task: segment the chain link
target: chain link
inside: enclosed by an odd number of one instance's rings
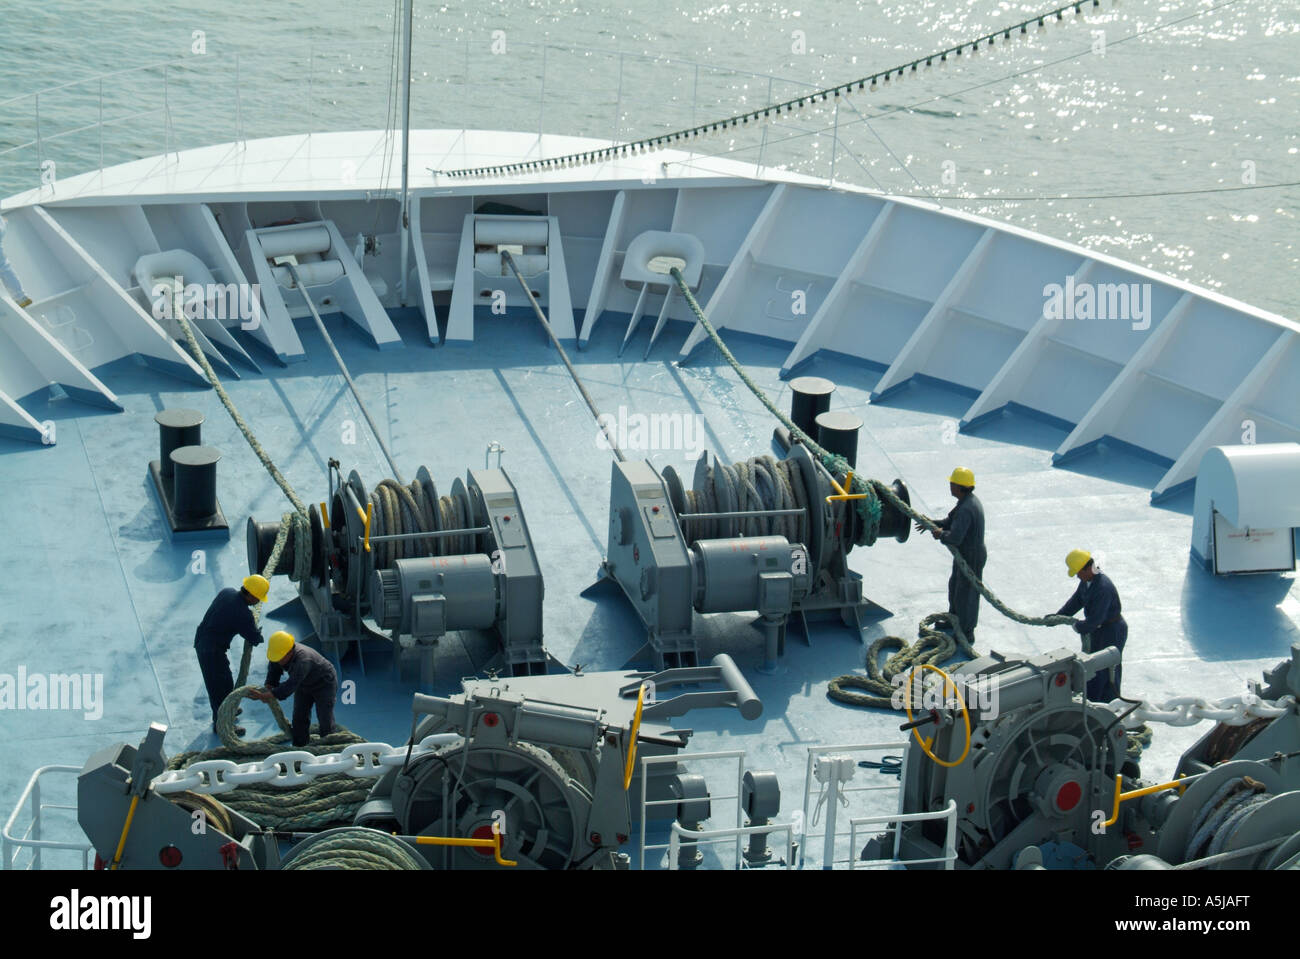
[[[264,783],[279,787],[297,786],[327,775],[346,775],[356,778],[376,778],[407,761],[408,750],[406,745],[395,747],[384,743],[364,742],[347,745],[337,753],[317,755],[301,750],[288,750],[272,754],[259,761],[242,763],[221,759],[196,762],[185,769],[168,771],[153,779],[152,788],[161,795],[187,791],[209,794],[227,793],[243,785]],[[460,742],[462,737],[452,732],[429,735],[410,749],[410,759],[415,760],[431,754],[447,745]]]
[[[375,778],[407,762],[407,747],[374,742],[354,743],[333,754],[314,755],[302,750],[281,751],[256,762],[238,763],[231,760],[209,760],[197,762],[183,770],[166,771],[151,782],[155,792],[163,795],[186,791],[208,794],[224,794],[244,785],[267,783],[277,787],[297,786],[326,775],[345,775],[357,778]],[[1192,696],[1174,697],[1160,704],[1144,701],[1124,719],[1130,729],[1152,721],[1177,727],[1194,725],[1207,719],[1237,727],[1261,718],[1274,719],[1296,709],[1296,697],[1288,695],[1271,702],[1248,694],[1212,701]],[[445,746],[463,740],[458,734],[442,733],[426,737],[410,749],[410,760],[421,759]],[[1108,707],[1119,715],[1132,705],[1116,699]]]
[[[1125,718],[1126,728],[1134,728],[1142,724],[1155,722],[1177,727],[1194,725],[1207,719],[1233,726],[1242,726],[1261,718],[1274,719],[1282,716],[1296,708],[1296,696],[1286,695],[1273,702],[1262,700],[1251,693],[1213,701],[1193,696],[1178,696],[1161,703],[1142,701],[1141,705]],[[1113,700],[1108,707],[1119,715],[1123,713],[1133,705],[1122,700]]]

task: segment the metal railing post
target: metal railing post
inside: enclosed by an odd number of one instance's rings
[[[543,128],[546,82],[547,60],[547,45],[543,43],[542,51],[541,89],[539,99],[538,140],[539,158],[541,155],[541,140],[543,132]]]
[[[692,127],[697,126],[697,112],[698,96],[699,74],[699,64],[697,61],[694,66],[694,76],[692,98],[692,106],[691,123]]]
[[[613,142],[618,142],[618,138],[621,127],[621,103],[623,83],[625,54],[620,53],[619,58],[619,75],[616,105],[614,131],[611,138]]]
[[[829,183],[833,188],[836,162],[836,156],[838,149],[838,129],[840,106],[840,102],[837,98],[835,108],[833,126],[833,144],[830,163],[830,170]]]
[[[762,168],[763,161],[768,134],[768,123],[763,123],[760,146],[756,166],[756,176]],[[765,106],[770,106],[772,103],[773,79],[769,77],[767,96]]]
[[[308,137],[310,137],[315,128],[314,117],[314,41],[309,41],[309,67],[308,71],[309,81],[309,114]]]
[[[36,132],[36,142],[38,153],[38,177],[43,174],[43,149],[41,133],[41,129],[39,99],[40,94],[38,92],[35,96]]]
[[[164,106],[165,122],[164,126],[165,138],[165,145],[164,156],[170,155],[171,123],[171,119],[169,103],[169,68],[167,64],[164,64]]]
[[[33,823],[31,833],[31,839],[39,841],[41,837],[41,807],[39,778],[33,785],[31,797],[33,812]],[[35,846],[33,857],[33,868],[38,871],[41,869],[41,846]]]
[[[245,142],[242,125],[241,78],[239,55],[237,51],[235,53],[235,75],[237,124],[237,136],[238,140],[241,144]]]
[[[468,131],[470,114],[469,107],[469,99],[470,55],[470,45],[471,41],[467,38],[465,49],[465,69],[462,102],[465,113],[462,120],[462,128]]]
[[[956,808],[951,800],[947,816],[945,844],[945,870],[955,870],[956,848]],[[901,833],[901,825],[898,831]]]
[[[101,75],[98,82],[98,125],[99,147],[99,171],[102,185],[104,165],[104,134],[103,111],[103,79]]]

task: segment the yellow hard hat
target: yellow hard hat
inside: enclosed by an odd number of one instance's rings
[[[269,583],[267,579],[260,575],[249,575],[244,579],[242,585],[244,589],[252,595],[260,602],[265,602],[269,593]]]
[[[267,646],[267,652],[268,660],[277,662],[284,658],[291,650],[295,644],[295,639],[291,634],[285,631],[276,631],[269,639]]]
[[[1075,549],[1070,552],[1066,558],[1068,577],[1075,577],[1091,559],[1091,554],[1085,550]]]
[[[975,481],[973,473],[970,469],[963,467],[956,467],[949,478],[949,482],[961,486],[974,489]]]

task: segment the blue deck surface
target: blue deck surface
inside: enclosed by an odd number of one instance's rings
[[[7,493],[0,557],[0,673],[102,673],[105,700],[101,719],[69,711],[0,711],[0,810],[10,810],[32,770],[48,763],[80,764],[96,749],[116,741],[138,742],[151,721],[165,722],[169,751],[215,746],[192,642],[195,627],[215,592],[247,575],[243,527],[248,515],[274,521],[288,506],[210,390],[195,388],[129,360],[97,371],[122,400],[123,414],[57,399],[31,412],[57,423],[57,445],[43,448],[0,438],[0,475]],[[1122,682],[1126,694],[1154,700],[1185,693],[1215,698],[1240,692],[1300,640],[1300,606],[1293,575],[1214,578],[1190,560],[1190,493],[1153,508],[1147,492],[1162,471],[1149,462],[1104,448],[1056,469],[1050,459],[1063,434],[1056,426],[1014,413],[982,423],[969,435],[957,431],[969,398],[921,383],[868,404],[880,371],[841,360],[816,358],[799,372],[828,377],[838,385],[832,408],[854,410],[865,421],[857,457],[860,472],[886,481],[903,477],[918,508],[940,516],[950,507],[946,477],[957,464],[973,468],[988,520],[986,581],[1011,605],[1028,613],[1054,612],[1073,590],[1062,559],[1072,547],[1089,548],[1119,587],[1130,632]],[[616,590],[583,598],[605,551],[611,456],[558,358],[529,315],[478,316],[474,345],[429,348],[421,321],[409,314],[395,318],[407,349],[380,353],[338,315],[325,320],[405,474],[427,465],[442,492],[468,468],[481,468],[490,440],[506,447],[502,464],[518,487],[545,579],[545,644],[559,661],[592,671],[619,668],[644,641],[637,621]],[[806,746],[899,739],[897,715],[837,705],[824,695],[829,678],[862,669],[864,645],[847,629],[819,625],[807,646],[793,629],[778,673],[761,675],[762,637],[742,614],[696,617],[704,661],[721,650],[733,656],[766,704],[754,723],[720,710],[692,712],[678,722],[695,730],[691,751],[745,748],[749,767],[777,769],[783,787],[783,819],[801,803]],[[644,362],[645,330],[619,359],[623,321],[607,315],[584,352],[568,348],[598,406],[609,413],[678,413],[703,417],[705,445],[728,462],[771,451],[772,418],[707,343],[683,368],[673,363],[686,328],[671,326]],[[269,453],[306,502],[323,500],[330,456],[374,485],[389,472],[321,338],[309,323],[298,325],[309,359],[284,369],[256,353],[269,377],[246,370],[227,389]],[[217,492],[233,534],[228,541],[171,544],[149,485],[147,463],[158,456],[157,410],[184,406],[204,411],[203,442],[222,450]],[[870,625],[867,641],[887,632],[912,639],[920,616],[946,607],[948,552],[926,536],[886,542],[850,553],[867,595],[894,614]],[[414,679],[398,685],[387,662],[370,656],[366,676],[349,657],[341,679],[356,681],[356,703],[339,707],[338,720],[369,739],[398,743],[407,736]],[[983,605],[976,645],[1014,658],[1078,643],[1070,630],[1021,627]],[[493,652],[493,643],[452,634],[441,642],[434,692],[453,693]],[[740,339],[735,353],[784,409],[791,393],[778,374],[787,348]],[[1149,777],[1171,774],[1179,754],[1210,727],[1160,728],[1142,766]],[[274,578],[265,629],[303,627],[291,583]],[[693,462],[699,450],[644,450],[656,467]],[[269,712],[251,703],[244,715],[250,738],[272,733]],[[192,572],[197,549],[204,550],[205,573]],[[348,421],[355,427],[355,445],[342,442]],[[253,677],[262,680],[265,659],[256,655]]]

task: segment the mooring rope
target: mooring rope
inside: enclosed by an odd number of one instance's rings
[[[320,829],[339,823],[350,823],[369,794],[371,784],[344,775],[320,777],[301,786],[289,787],[249,784],[222,796],[226,806],[266,828],[287,829]],[[282,733],[261,740],[244,741],[236,734],[236,714],[242,702],[256,687],[242,684],[224,700],[219,710],[216,725],[223,746],[205,750],[183,752],[171,758],[168,769],[184,769],[196,762],[217,759],[227,759],[246,762],[291,749],[290,728],[278,701],[272,700],[268,705]],[[313,738],[302,750],[317,755],[337,752],[340,747],[363,741],[362,737],[338,725],[329,736],[320,737],[318,726],[312,725]]]
[[[959,649],[968,660],[978,655],[951,613],[934,613],[923,618],[918,626],[918,639],[913,645],[897,636],[883,636],[869,647],[866,661],[867,677],[847,673],[830,681],[827,696],[850,705],[893,708],[891,678],[914,665],[946,663]],[[857,475],[845,458],[824,449],[786,415],[754,381],[724,343],[694,297],[678,267],[669,271],[700,325],[738,376],[756,397],[790,432],[792,439],[805,445],[832,475],[852,475],[850,492],[864,494],[864,498],[855,501],[862,522],[856,545],[871,545],[879,535],[882,499],[930,532],[939,529],[933,520],[911,508],[885,483]],[[1074,623],[1073,617],[1060,615],[1030,616],[1013,609],[992,592],[954,546],[945,543],[958,569],[993,607],[1008,618],[1023,625],[1056,626]],[[878,661],[881,651],[896,649],[882,669]],[[952,636],[932,627],[939,622],[948,622],[953,628]],[[868,694],[847,692],[848,688],[867,689]]]
[[[677,267],[673,267],[670,272],[696,318],[732,368],[756,397],[790,432],[792,436],[808,448],[832,474],[846,475],[853,470],[845,458],[828,452],[784,414],[749,375],[723,342],[694,297]],[[886,484],[874,479],[865,479],[854,473],[851,492],[865,494],[866,498],[855,501],[868,532],[860,545],[872,545],[878,534],[882,499],[888,501],[892,507],[932,532],[938,529],[934,521],[913,509],[899,498]],[[961,572],[995,608],[1006,617],[1024,625],[1057,626],[1074,623],[1073,617],[1060,615],[1030,616],[1016,611],[1001,600],[983,582],[955,547],[945,544]]]
[[[353,870],[418,870],[424,868],[423,863],[407,844],[388,834],[364,827],[337,830],[333,835],[310,840],[308,845],[285,861],[284,870],[317,870],[322,869]]]
[[[318,829],[341,822],[349,823],[369,793],[369,787],[349,778],[324,777],[302,786],[286,788],[247,786],[226,798],[225,805],[268,828],[297,829]],[[292,534],[294,546],[291,579],[301,581],[310,574],[310,553],[302,545],[310,540],[310,528],[306,507],[257,439],[224,388],[197,341],[181,306],[178,292],[173,311],[190,349],[230,416],[277,485],[295,508],[283,514],[277,537],[261,575],[269,579],[276,568]],[[252,644],[244,643],[236,688],[222,701],[215,726],[222,746],[214,749],[181,753],[170,760],[169,769],[187,768],[191,763],[209,759],[246,760],[283,751],[290,741],[290,727],[278,702],[268,704],[282,733],[263,740],[243,741],[236,733],[236,716],[243,701],[255,687],[246,684],[251,665]],[[315,754],[333,752],[339,747],[364,740],[341,726],[325,738],[318,735],[320,729],[314,725],[315,737],[304,749]],[[260,603],[254,607],[254,619],[260,622]]]

